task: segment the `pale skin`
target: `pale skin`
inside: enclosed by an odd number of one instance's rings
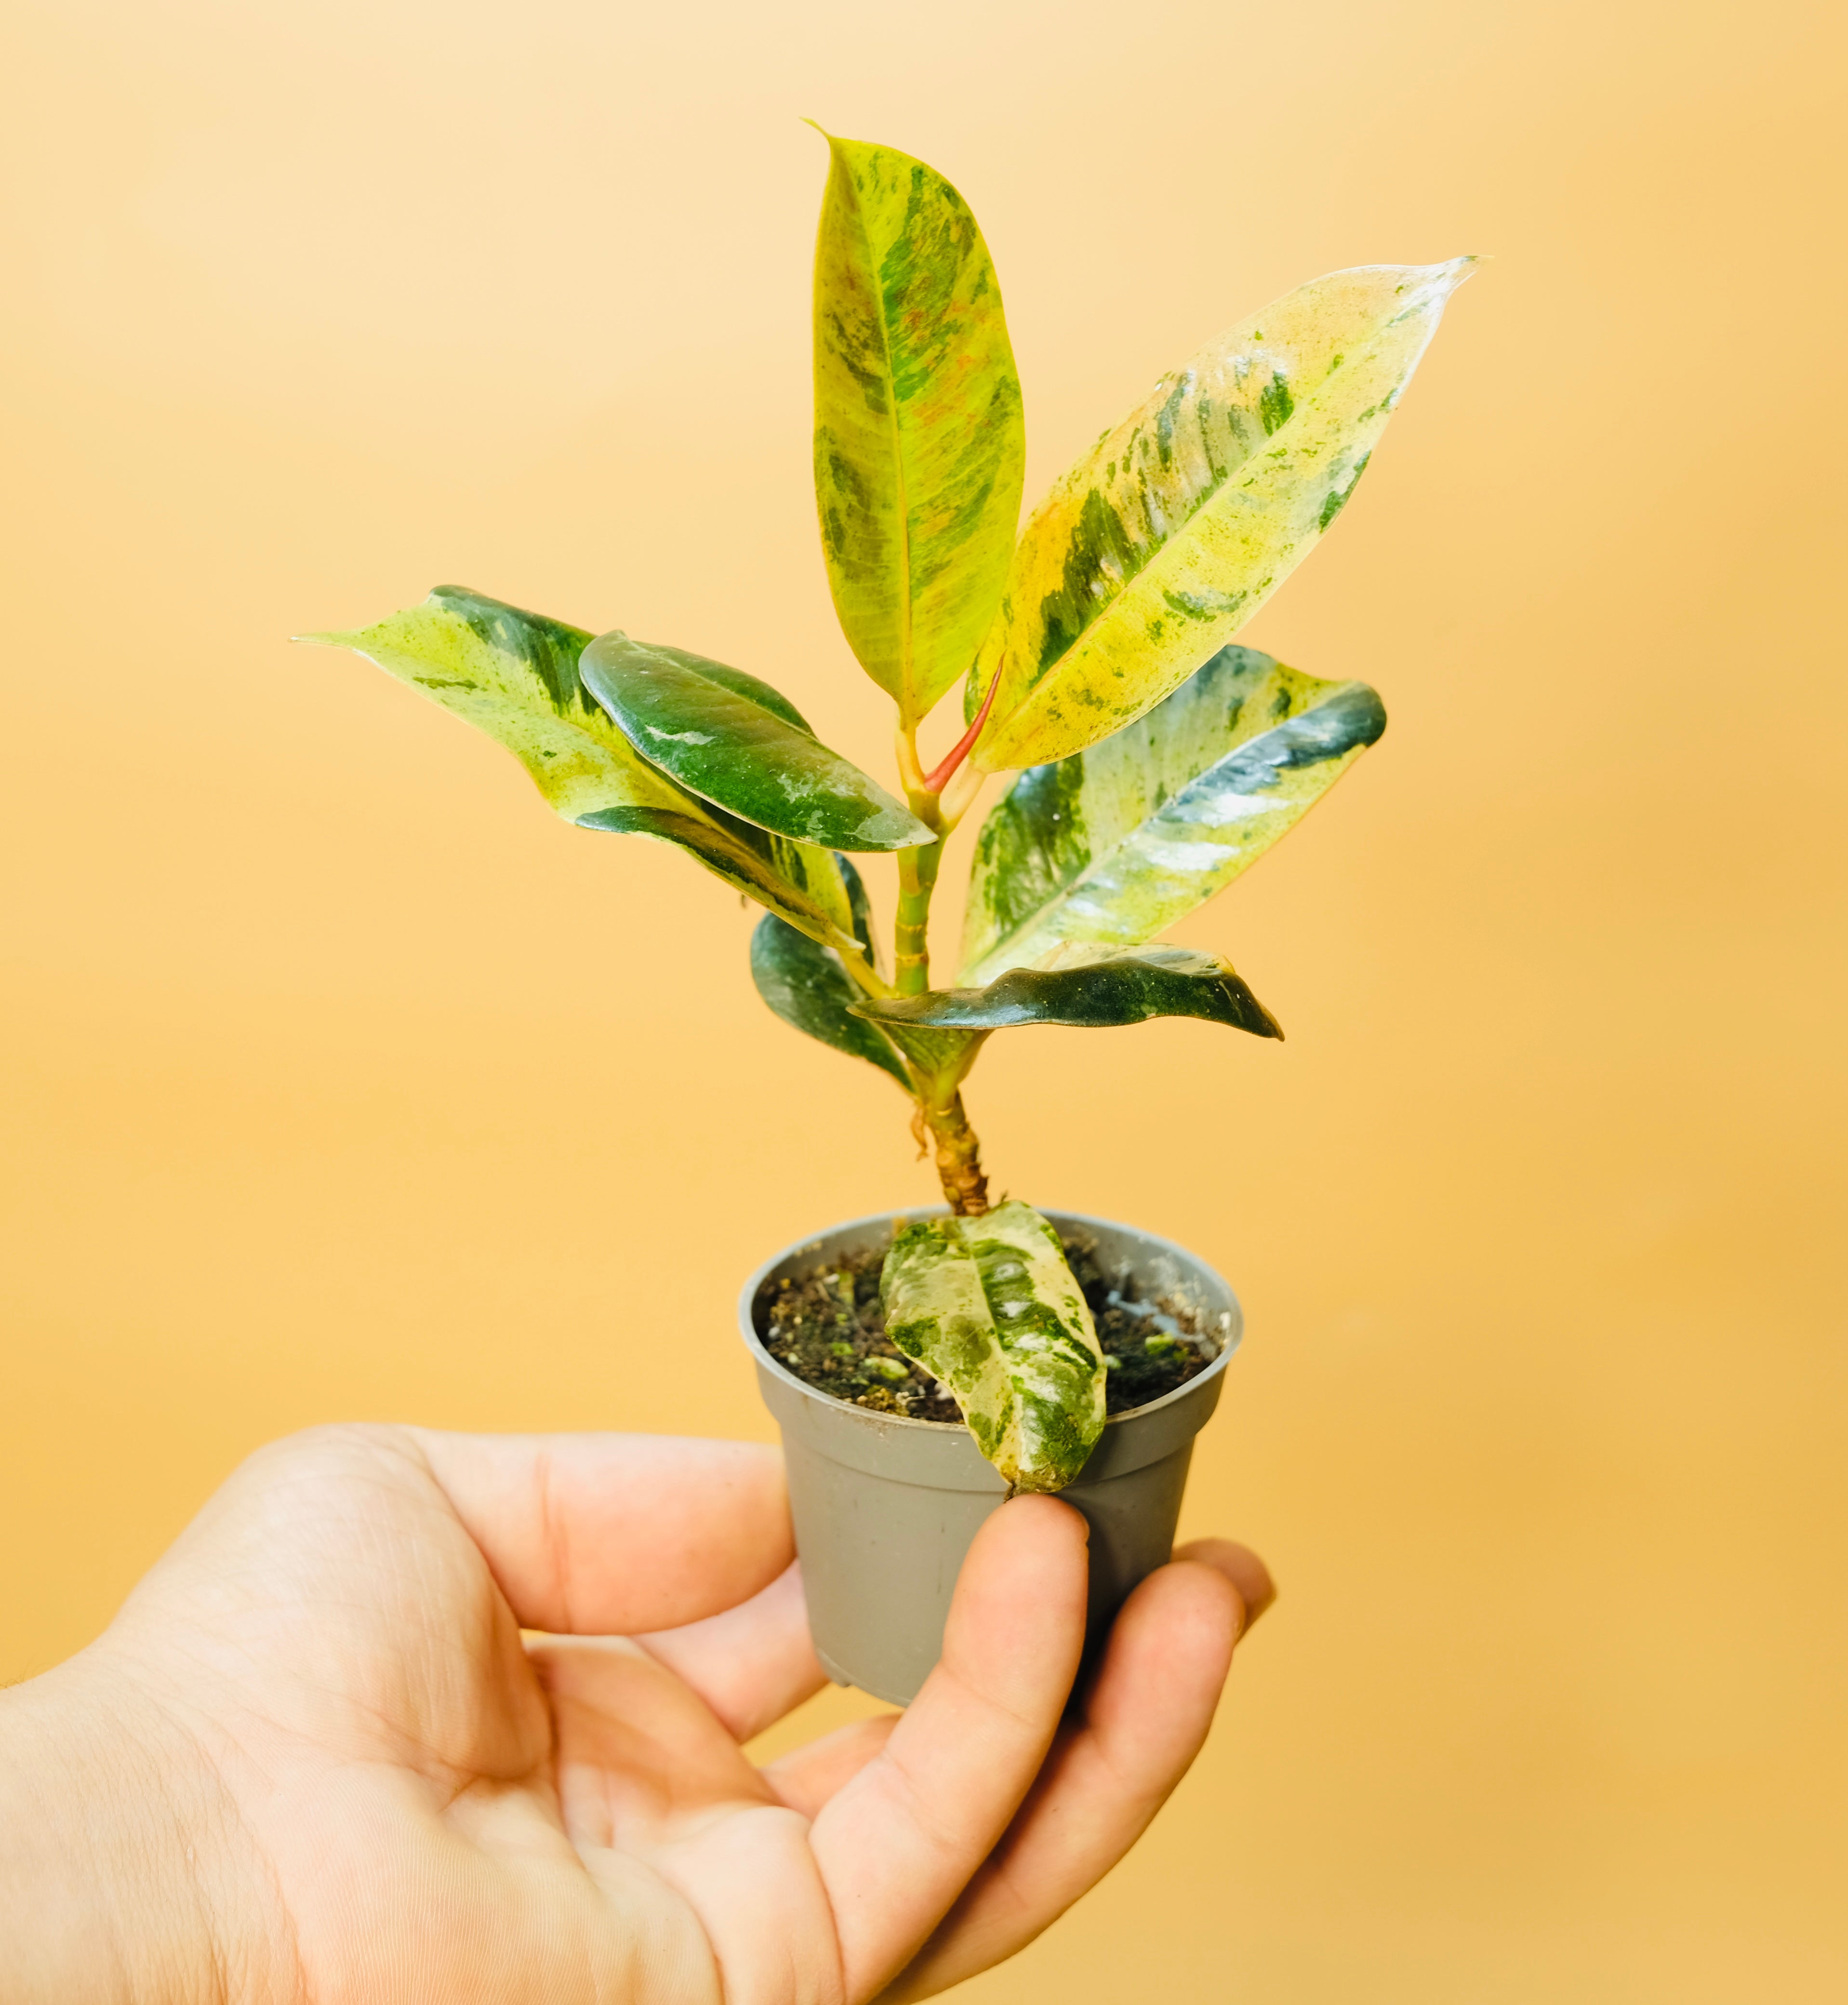
[[[1241,1547],[1201,1540],[1143,1584],[1122,1611],[1100,1666],[1067,1708],[1082,1640],[1084,1521],[1056,1499],[1024,1496],[1002,1506],[978,1537],[959,1582],[942,1662],[909,1710],[851,1726],[759,1768],[743,1744],[818,1689],[777,1452],[741,1444],[638,1436],[485,1437],[370,1426],[321,1430],[265,1448],[231,1477],[90,1649],[0,1698],[0,2001],[22,2005],[899,2005],[942,1990],[1018,1951],[1106,1872],[1143,1830],[1202,1743],[1240,1635],[1272,1597],[1263,1565]]]

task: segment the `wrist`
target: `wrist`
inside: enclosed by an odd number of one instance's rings
[[[258,1884],[234,1810],[209,1762],[123,1668],[94,1649],[0,1697],[0,2005],[198,2005],[200,2000],[280,2000],[263,1975],[261,1908],[248,1895]]]

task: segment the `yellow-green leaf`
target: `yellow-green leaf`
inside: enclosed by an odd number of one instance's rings
[[[1000,599],[1018,521],[1025,460],[1021,396],[996,277],[975,217],[956,190],[926,164],[895,149],[829,136],[831,160],[817,247],[814,292],[815,471],[819,518],[829,578],[840,624],[860,663],[913,723],[970,668]]]
[[[584,827],[640,834],[682,848],[706,868],[808,936],[838,950],[859,952],[847,887],[828,849],[776,835],[729,815],[690,793],[643,760],[580,683],[577,665],[589,633],[458,587],[438,587],[423,603],[363,630],[300,637],[353,650],[512,751],[557,813]]]
[[[1203,349],[1061,478],[1031,517],[1015,553],[1002,605],[969,685],[966,713],[972,719],[999,665],[1001,686],[972,759],[985,771],[1038,765],[1080,751],[1145,714],[1232,637],[1320,538],[1347,500],[1455,288],[1470,274],[1468,258],[1429,267],[1369,266],[1329,275],[1278,300]]]

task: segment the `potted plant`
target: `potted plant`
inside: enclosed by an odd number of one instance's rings
[[[962,1088],[991,1035],[1026,1024],[1110,1027],[1177,1015],[1278,1038],[1279,1026],[1226,960],[1159,937],[1249,866],[1311,807],[1384,729],[1380,700],[1362,683],[1317,679],[1233,640],[1342,510],[1468,262],[1346,269],[1311,282],[1207,344],[1058,479],[1017,535],[1025,459],[1022,401],[995,271],[969,206],[930,167],[895,149],[833,138],[814,275],[815,476],[823,556],[838,616],[854,655],[894,706],[898,784],[892,792],[819,743],[794,706],[753,675],[668,644],[578,627],[451,586],[363,631],[308,637],[355,650],[507,746],[556,811],[580,827],[669,842],[765,908],[750,948],[759,994],[791,1027],[888,1074],[906,1097],[918,1145],[934,1153],[945,1206],[858,1220],[779,1255],[745,1286],[740,1321],[789,1453],[792,1503],[817,1645],[833,1674],[902,1703],[935,1662],[955,1572],[980,1519],[1013,1490],[1064,1491],[1091,1519],[1094,1621],[1169,1554],[1192,1438],[1212,1410],[1240,1318],[1225,1283],[1180,1248],[1126,1227],[992,1199]],[[954,982],[932,986],[928,922],[945,850],[989,774],[1016,776],[977,830],[961,953]],[[900,888],[888,958],[852,855],[894,853]],[[959,682],[966,730],[927,770],[919,726]]]

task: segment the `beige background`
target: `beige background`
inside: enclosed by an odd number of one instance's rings
[[[1283,1583],[1203,1761],[1133,1863],[976,1999],[1460,2005],[1848,1996],[1848,1383],[1842,1285],[1841,37],[1825,5],[1310,0],[1302,5],[822,4],[14,0],[4,61],[5,494],[4,1268],[0,1294],[0,1676],[26,1676],[82,1644],[223,1472],[261,1438],[330,1416],[406,1416],[455,1426],[768,1432],[729,1324],[742,1272],[808,1227],[930,1193],[890,1085],[775,1024],[749,988],[746,913],[675,853],[556,822],[503,754],[354,659],[286,648],[292,629],[364,623],[445,580],[703,650],[770,676],[863,764],[884,760],[885,713],[833,627],[808,493],[805,285],[824,153],[799,114],[924,154],[976,205],[1001,271],[1029,406],[1032,492],[1208,333],[1327,268],[1483,251],[1353,507],[1247,635],[1316,673],[1373,680],[1394,716],[1387,739],[1287,846],[1185,931],[1231,954],[1291,1032],[1280,1048],[1188,1024],[998,1040],[971,1091],[998,1177],[1022,1195],[1145,1223],[1189,1241],[1235,1278],[1250,1336],[1198,1460],[1187,1518],[1259,1543]]]

